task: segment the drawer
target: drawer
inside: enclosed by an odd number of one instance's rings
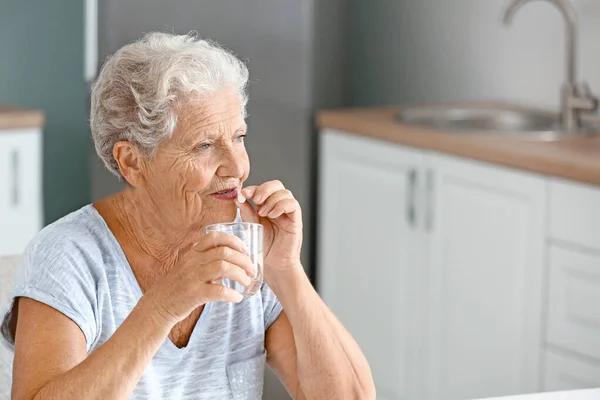
[[[575,357],[558,354],[548,350],[545,355],[544,378],[544,382],[543,391],[548,392],[587,389],[600,387],[600,364],[591,363],[587,361]]]
[[[0,255],[20,254],[31,239],[41,228],[42,224],[41,132],[37,129],[0,130]]]
[[[592,357],[600,361],[600,256],[566,249],[553,244],[549,249],[549,273],[547,329],[547,342],[581,354]]]
[[[555,179],[550,181],[549,192],[549,233],[552,238],[595,249],[600,250],[600,187]]]

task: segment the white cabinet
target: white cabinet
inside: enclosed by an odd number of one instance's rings
[[[422,155],[387,143],[336,132],[322,134],[319,216],[319,257],[318,282],[321,296],[359,343],[370,363],[377,387],[378,400],[408,400],[417,399],[415,383],[418,377],[415,368],[418,362],[416,340],[420,332],[415,328],[419,294],[416,275],[420,267],[418,238],[414,235],[417,207],[417,175],[422,166]]]
[[[553,241],[574,244],[579,247],[584,247],[589,249],[600,250],[600,191],[599,187],[557,179],[551,179],[549,185],[549,235]]]
[[[596,388],[600,388],[600,364],[582,360],[574,357],[567,356],[550,351],[545,354],[545,366],[544,391],[550,392],[551,391],[576,390],[581,389]]]
[[[563,390],[600,387],[600,210],[598,206],[600,199],[600,188],[588,185],[551,178],[549,201],[550,213],[549,226],[547,309],[547,326],[545,337],[549,349],[546,353],[544,373],[544,390]]]
[[[428,398],[453,400],[478,398],[534,392],[538,390],[541,338],[543,273],[545,240],[544,224],[546,196],[545,181],[540,177],[503,168],[441,155],[431,155],[428,162],[433,212],[430,218],[428,303],[429,329],[426,335],[429,354]]]
[[[590,252],[566,248],[556,245],[552,245],[549,252],[549,269],[548,322],[547,341],[551,344],[587,356],[600,360],[600,255]]]
[[[318,245],[318,288],[323,298],[354,336],[369,360],[376,382],[379,399],[438,399],[459,400],[531,392],[539,390],[544,248],[544,224],[546,197],[545,180],[534,175],[430,153],[340,132],[328,131],[321,134],[322,143]]]
[[[41,156],[41,131],[36,128],[22,128],[24,129],[0,130],[0,256],[7,255],[20,254],[31,239],[42,227]]]

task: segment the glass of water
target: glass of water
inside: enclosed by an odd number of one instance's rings
[[[250,285],[245,287],[236,282],[233,282],[228,279],[223,279],[222,283],[227,286],[236,289],[246,297],[250,297],[259,291],[263,281],[263,241],[264,237],[263,230],[263,225],[257,223],[237,222],[232,222],[228,223],[221,223],[210,225],[205,227],[205,233],[214,232],[225,232],[236,236],[242,240],[248,247],[248,251],[246,254],[250,257],[255,269],[255,274]]]

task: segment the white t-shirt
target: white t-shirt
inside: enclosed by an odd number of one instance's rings
[[[129,314],[142,296],[141,290],[118,242],[94,207],[87,205],[43,229],[32,241],[26,250],[18,270],[7,310],[2,314],[1,341],[12,350],[14,343],[13,333],[8,330],[14,297],[29,297],[53,307],[74,321],[81,329],[86,338],[88,354],[108,340]],[[130,399],[210,399],[257,400],[262,398],[265,358],[265,331],[278,317],[282,309],[278,300],[267,284],[263,283],[260,292],[238,304],[219,302],[207,303],[186,347],[178,348],[167,337],[149,364]]]

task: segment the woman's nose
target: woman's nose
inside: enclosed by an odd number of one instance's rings
[[[229,149],[225,152],[223,160],[219,169],[220,175],[227,177],[240,178],[243,176],[244,172],[245,159],[244,155],[237,152],[233,149]]]

